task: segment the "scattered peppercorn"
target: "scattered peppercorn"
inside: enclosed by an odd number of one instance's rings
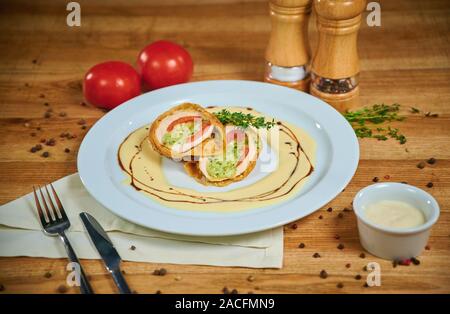
[[[341,243],[336,247],[340,250],[344,249],[344,245]]]
[[[88,126],[85,125],[81,126],[81,129],[85,130],[87,127]]]
[[[37,59],[33,59],[32,62],[33,64],[37,64]]]
[[[291,227],[292,229],[296,230],[298,228],[297,224],[294,223]]]
[[[130,250],[134,251],[135,249],[136,251],[136,247],[133,245],[131,245]]]
[[[49,106],[49,104],[50,103],[46,102],[45,101],[44,106]]]
[[[426,245],[425,248],[425,250],[429,250],[432,248],[428,245]]]
[[[340,289],[344,287],[343,283],[339,282],[341,283],[339,283],[335,286],[338,286],[336,287]]]
[[[359,274],[357,274],[355,277],[356,280],[359,280],[363,277]]]
[[[413,257],[412,256],[411,260],[414,265],[420,265],[420,262],[417,258]]]
[[[226,287],[225,286],[222,290],[223,293],[225,294],[229,294],[229,289]]]
[[[325,279],[328,277],[328,273],[324,270],[323,269],[320,273],[320,278]]]
[[[341,219],[342,218],[344,217],[343,213],[341,212],[340,212],[337,217]]]
[[[35,132],[33,132],[29,134],[33,137],[34,137],[38,134]]]
[[[366,257],[365,253],[362,253],[358,256],[361,258],[365,258]]]
[[[247,281],[252,282],[255,280],[254,276],[251,276],[251,275],[247,277]]]
[[[313,258],[319,258],[322,256],[320,254],[316,252],[316,253],[313,254]]]
[[[425,162],[422,161],[417,164],[417,168],[421,169],[425,168]]]
[[[47,140],[45,144],[48,146],[55,146],[56,144],[56,140],[53,138],[51,138]]]
[[[370,286],[366,283],[368,282],[364,283],[363,287],[366,288],[367,288]]]
[[[42,143],[45,143],[46,141],[47,140],[43,138],[39,141]]]
[[[345,266],[346,268],[350,268],[351,266],[350,262],[349,264],[348,262]]]
[[[433,187],[433,183],[432,182],[428,182],[426,185],[426,187],[431,188]]]
[[[321,215],[317,218],[319,219],[323,219],[323,216]]]
[[[335,240],[336,238],[337,240],[341,238],[340,237],[337,233],[335,236]]]
[[[87,106],[88,105],[84,102],[81,102],[82,107],[83,106]]]
[[[384,179],[389,180],[390,179],[390,175],[386,175],[385,174]]]
[[[363,270],[363,271],[367,272],[368,268],[367,270],[367,265],[366,265],[362,268]]]
[[[64,285],[60,285],[57,289],[58,292],[61,293],[66,293],[67,291],[67,287]]]
[[[342,210],[345,212],[351,212],[351,209],[350,209],[346,207]]]
[[[231,294],[238,294],[238,290],[237,289],[233,289],[231,292]]]
[[[304,243],[300,243],[298,247],[302,249],[305,248],[305,244]]]
[[[332,207],[330,207],[326,210],[329,212],[332,212],[333,208],[332,210]]]
[[[44,115],[44,118],[50,118],[51,117],[51,113],[50,112],[46,112]]]
[[[393,268],[396,268],[398,264],[398,261],[394,260],[392,263]]]
[[[46,272],[44,275],[45,278],[51,278],[52,276],[53,275],[49,272]]]
[[[41,98],[45,98],[45,95],[44,94],[40,94],[39,97]]]
[[[2,284],[0,284],[0,291],[4,291],[5,290],[5,286]]]
[[[31,153],[35,153],[37,150],[35,146],[33,146],[30,150]]]
[[[161,290],[158,290],[154,293],[157,294],[162,294]]]
[[[377,177],[375,177],[371,180],[376,183],[377,182],[379,181],[379,178]]]
[[[64,152],[66,153],[70,153],[70,149],[69,148],[65,148]]]
[[[50,155],[50,153],[48,152],[43,152],[41,156],[45,158],[49,157]]]
[[[155,269],[153,273],[153,275],[158,276],[165,276],[167,274],[167,270],[164,268],[160,268],[162,269]]]
[[[429,158],[427,161],[428,164],[432,164],[431,165],[436,163],[436,159],[432,157],[433,158]]]

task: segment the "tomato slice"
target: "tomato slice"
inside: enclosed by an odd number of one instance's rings
[[[226,138],[226,142],[229,143],[236,140],[237,141],[239,142],[244,140],[245,138],[245,132],[244,132],[240,130],[233,130],[229,132],[228,131]]]
[[[245,144],[244,153],[239,160],[236,166],[239,166],[244,160],[247,156],[249,152],[249,147],[250,146],[246,145]]]
[[[193,122],[196,120],[194,119],[201,119],[201,116],[186,116],[177,119],[171,122],[167,128],[168,133],[169,132],[173,130],[176,125],[184,123]]]

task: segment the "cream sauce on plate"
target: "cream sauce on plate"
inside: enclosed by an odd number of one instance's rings
[[[218,212],[236,211],[262,207],[286,201],[298,193],[314,170],[316,144],[309,134],[299,128],[285,122],[279,121],[273,128],[277,136],[266,136],[263,145],[270,145],[278,154],[278,169],[255,183],[241,188],[222,192],[200,192],[193,189],[180,188],[169,184],[163,173],[162,164],[162,157],[151,146],[148,139],[148,127],[145,126],[134,131],[120,145],[118,153],[118,160],[121,167],[127,176],[124,182],[152,199],[169,207],[186,210],[194,210]],[[238,111],[264,117],[271,122],[272,118],[257,112],[250,108],[226,107],[231,111]],[[220,107],[211,107],[207,110],[213,112],[223,109]]]

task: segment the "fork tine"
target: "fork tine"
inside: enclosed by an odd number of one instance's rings
[[[47,223],[46,218],[43,211],[38,198],[36,191],[35,186],[33,186],[33,189],[36,206],[38,213],[42,226],[45,226]]]
[[[68,220],[68,219],[62,204],[52,184],[50,182],[50,186],[53,192],[54,198],[56,202],[62,218]]]
[[[42,199],[42,202],[44,206],[46,212],[50,223],[55,220],[56,220],[55,216],[51,215],[46,201],[41,187],[39,187],[39,191]]]
[[[49,202],[54,214],[55,214],[55,219],[62,218],[61,214],[58,211],[55,207],[54,203],[50,195],[49,191],[47,187],[47,185],[45,185],[45,189],[48,197]]]

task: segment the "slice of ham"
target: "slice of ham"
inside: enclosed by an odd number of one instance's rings
[[[251,161],[255,161],[257,157],[258,152],[256,143],[257,139],[256,135],[250,130],[243,131],[242,129],[234,127],[231,128],[231,131],[228,126],[226,135],[227,145],[236,140],[241,141],[247,137],[248,141],[248,145],[245,146],[244,150],[244,154],[241,156],[236,168],[235,177],[239,176],[241,174],[248,168]],[[203,175],[210,181],[221,181],[229,179],[233,178],[214,178],[210,176],[207,171],[207,164],[210,158],[206,157],[199,158],[199,168]]]
[[[202,116],[197,114],[194,112],[185,111],[181,111],[167,117],[160,123],[156,131],[156,136],[159,142],[162,143],[162,139],[164,135],[168,132],[172,131],[176,125],[183,123],[191,122],[198,123],[202,123],[201,129],[196,133],[192,135],[187,139],[185,143],[181,144],[176,144],[171,147],[171,150],[177,153],[183,153],[188,151],[201,143],[206,139],[210,137],[214,128],[209,122],[206,123],[202,122]]]

